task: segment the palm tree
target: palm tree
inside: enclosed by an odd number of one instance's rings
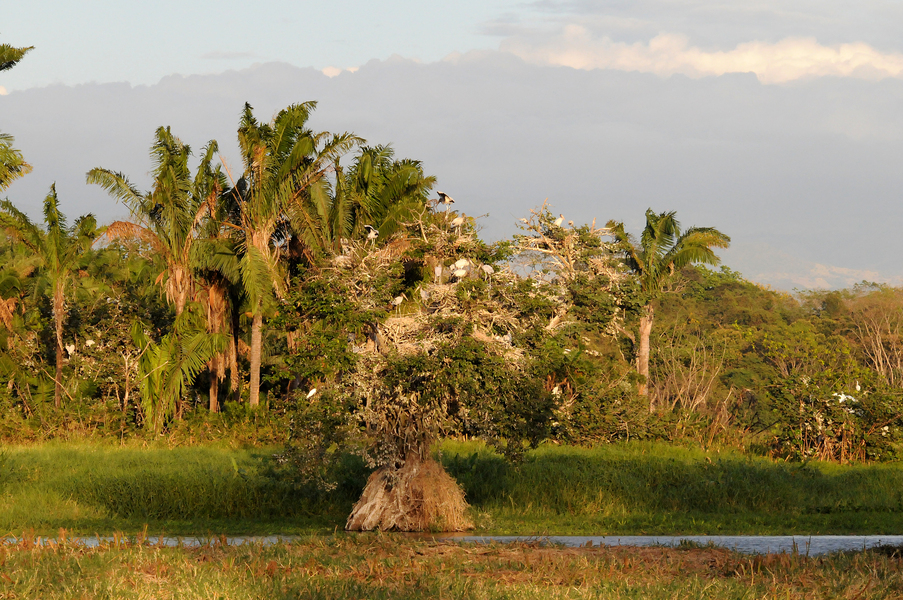
[[[54,183],[44,201],[44,232],[39,228],[23,213],[7,200],[0,201],[0,225],[33,252],[38,259],[50,287],[56,340],[56,367],[54,401],[56,407],[60,407],[62,394],[63,334],[66,290],[79,266],[81,260],[99,234],[94,216],[90,214],[80,217],[71,227],[67,227],[65,216],[60,212],[58,199]]]
[[[87,183],[99,185],[129,208],[134,221],[116,221],[107,228],[107,237],[111,239],[125,237],[137,239],[146,244],[150,251],[165,262],[165,269],[156,280],[163,286],[167,300],[173,305],[177,316],[181,314],[194,291],[195,279],[192,270],[192,263],[199,230],[207,216],[213,213],[220,193],[225,186],[225,178],[219,167],[213,168],[212,163],[218,149],[216,141],[210,141],[204,150],[199,167],[193,179],[188,165],[191,149],[172,134],[169,127],[159,127],[150,153],[154,161],[154,189],[142,194],[129,181],[124,174],[96,167],[87,173]]]
[[[10,69],[18,63],[33,47],[16,48],[8,44],[0,44],[0,71],[4,71]]]
[[[337,251],[341,239],[361,236],[365,231],[364,227],[368,225],[377,228],[381,237],[387,238],[426,206],[429,193],[436,181],[435,176],[424,176],[421,162],[409,159],[395,160],[392,146],[377,145],[373,147],[363,147],[346,173],[336,164],[336,183],[329,218],[332,233],[333,251]]]
[[[317,105],[314,101],[290,106],[279,112],[271,123],[260,123],[254,118],[252,107],[246,103],[240,121],[238,137],[245,172],[232,191],[239,208],[238,224],[241,252],[240,268],[242,284],[251,306],[252,320],[250,354],[250,406],[257,406],[259,402],[263,313],[273,292],[281,293],[285,280],[279,263],[280,255],[295,236],[309,247],[319,246],[323,239],[316,210],[312,210],[311,191],[332,168],[338,158],[360,141],[351,134],[332,135],[325,132],[315,133],[306,127],[308,118]]]
[[[22,153],[12,147],[13,139],[12,135],[0,133],[0,191],[6,189],[12,181],[31,171],[32,167],[24,161]],[[6,44],[0,44],[0,72],[10,69],[17,64],[32,47],[16,48]]]
[[[222,334],[210,334],[205,331],[199,317],[193,314],[193,310],[185,310],[176,320],[174,328],[157,343],[150,339],[145,332],[143,323],[139,320],[133,321],[130,332],[133,342],[141,351],[139,360],[140,390],[146,426],[159,433],[168,419],[174,415],[179,399],[185,394],[197,375],[213,356],[221,352],[227,341]]]
[[[641,235],[638,247],[625,231],[623,223],[610,221],[607,225],[625,257],[625,264],[639,279],[643,302],[639,322],[639,346],[637,356],[637,371],[643,378],[639,385],[639,394],[648,396],[650,337],[654,315],[653,301],[664,291],[664,286],[676,271],[690,264],[699,263],[716,265],[721,261],[711,248],[728,248],[731,239],[716,229],[707,227],[691,227],[682,233],[674,212],[654,213],[651,208],[646,211],[646,225]]]
[[[5,190],[10,184],[14,180],[26,174],[32,170],[31,165],[25,162],[21,152],[12,146],[14,140],[13,136],[0,132],[0,191]]]

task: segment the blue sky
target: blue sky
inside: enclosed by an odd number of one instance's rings
[[[724,261],[751,279],[785,289],[848,286],[864,279],[903,284],[903,236],[897,235],[903,209],[903,2],[884,0],[739,0],[728,2],[693,0],[580,0],[417,2],[411,0],[322,2],[267,0],[255,2],[31,0],[5,7],[0,42],[36,47],[17,68],[0,74],[0,131],[11,133],[35,171],[9,187],[7,197],[37,218],[48,186],[54,181],[71,216],[93,210],[101,221],[124,216],[122,207],[83,181],[86,170],[99,166],[123,171],[143,188],[150,168],[147,152],[155,127],[165,124],[196,149],[217,138],[225,160],[235,164],[235,123],[242,102],[250,101],[263,119],[292,101],[320,100],[313,126],[332,131],[352,130],[374,143],[393,143],[399,155],[419,159],[464,212],[485,217],[485,235],[494,240],[512,235],[517,218],[546,199],[574,220],[622,220],[636,232],[646,209],[675,210],[685,225],[716,226],[735,240]]]

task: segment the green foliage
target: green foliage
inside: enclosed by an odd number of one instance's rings
[[[202,327],[202,323],[196,313],[198,307],[189,305],[188,309],[177,318],[173,331],[162,337],[159,342],[154,342],[147,334],[144,326],[139,320],[132,323],[131,334],[134,344],[141,350],[138,359],[139,387],[141,394],[145,425],[156,433],[160,432],[167,421],[174,416],[180,399],[186,395],[194,379],[212,357],[224,349],[227,342],[225,336],[218,334],[208,334]]]

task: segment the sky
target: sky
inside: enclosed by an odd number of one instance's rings
[[[638,233],[646,209],[675,211],[683,225],[715,226],[733,238],[723,262],[755,281],[781,289],[848,286],[862,280],[903,284],[903,237],[897,234],[903,213],[903,37],[903,1],[741,0],[728,3],[687,0],[460,1],[453,3],[400,0],[323,2],[260,0],[252,8],[231,0],[179,2],[32,0],[4,8],[0,42],[36,46],[15,69],[0,73],[0,131],[12,134],[35,171],[7,189],[7,197],[36,218],[50,183],[56,181],[64,209],[73,216],[92,210],[101,221],[124,217],[124,208],[83,181],[86,170],[99,166],[124,172],[140,187],[148,187],[148,150],[155,128],[164,124],[198,151],[210,138],[219,140],[226,165],[237,169],[235,130],[241,105],[248,100],[264,120],[291,102],[318,100],[313,126],[327,131],[353,131],[373,143],[392,143],[399,157],[419,158],[465,213],[480,216],[486,238],[499,239],[514,234],[516,219],[545,200],[576,221],[617,219]]]

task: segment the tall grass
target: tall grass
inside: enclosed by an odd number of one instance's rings
[[[443,463],[464,488],[482,533],[547,534],[739,534],[896,533],[903,531],[903,464],[841,466],[823,463],[794,464],[731,452],[709,452],[651,443],[614,444],[592,449],[546,446],[529,453],[521,464],[510,464],[477,443],[444,442],[439,449]],[[328,493],[300,485],[274,458],[274,450],[216,447],[150,448],[52,443],[35,446],[6,448],[0,456],[0,534],[31,530],[45,534],[64,528],[80,533],[137,532],[148,524],[152,533],[167,532],[175,535],[295,533],[341,529],[369,474],[360,460],[348,455],[339,471],[340,487]]]
[[[344,475],[359,479],[340,489],[338,494],[327,496],[314,489],[296,485],[280,471],[271,451],[264,449],[240,450],[210,447],[166,448],[113,447],[92,445],[47,444],[7,449],[0,462],[0,529],[14,532],[26,529],[51,530],[61,527],[84,532],[140,529],[145,522],[173,532],[205,533],[210,528],[232,532],[295,531],[318,527],[332,530],[343,521],[366,474],[361,464],[350,459]]]
[[[495,517],[495,527],[503,530],[539,527],[529,533],[715,533],[727,530],[739,533],[806,533],[831,532],[894,533],[903,530],[903,467],[899,464],[841,466],[830,463],[790,463],[730,452],[707,452],[654,443],[613,444],[592,449],[546,446],[528,454],[523,463],[514,466],[479,445],[446,442],[441,451],[447,468],[462,485],[474,507]]]

